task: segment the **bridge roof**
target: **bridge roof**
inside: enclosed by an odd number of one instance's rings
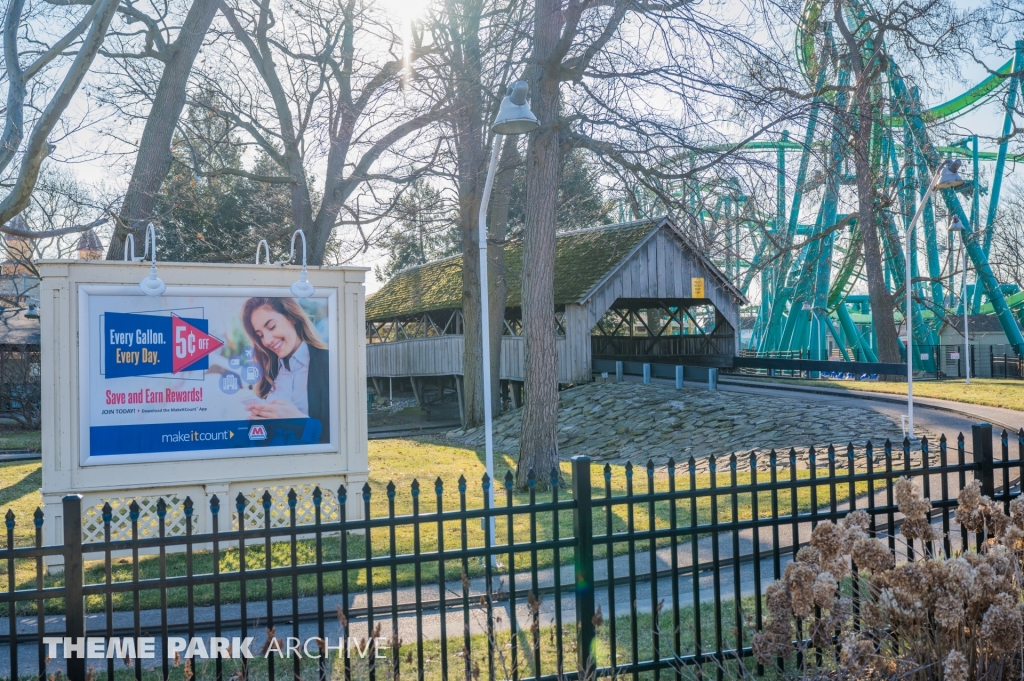
[[[665,218],[659,217],[556,234],[554,285],[554,303],[558,305],[582,303],[647,238],[663,226],[672,224]],[[366,320],[379,321],[439,310],[462,308],[462,254],[408,268],[398,273],[366,301]],[[508,288],[507,307],[519,307],[521,303],[522,241],[508,243],[505,249],[505,263]],[[722,276],[722,282],[742,301],[742,295]],[[672,232],[682,240],[682,235],[672,227]],[[690,249],[699,256],[699,251]]]

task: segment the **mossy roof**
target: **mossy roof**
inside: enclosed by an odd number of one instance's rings
[[[577,303],[637,246],[663,222],[660,218],[585,229],[556,235],[554,295],[556,305]],[[409,268],[398,273],[366,301],[366,320],[377,321],[438,310],[461,308],[462,303],[462,255],[444,259]],[[508,282],[508,307],[520,307],[522,260],[522,241],[508,243],[505,250],[505,263]]]

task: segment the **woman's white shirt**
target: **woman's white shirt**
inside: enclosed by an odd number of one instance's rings
[[[279,360],[278,374],[274,382],[274,386],[267,398],[268,400],[281,399],[289,401],[304,415],[309,416],[308,391],[308,379],[310,355],[307,343],[303,341],[293,354],[288,358]]]

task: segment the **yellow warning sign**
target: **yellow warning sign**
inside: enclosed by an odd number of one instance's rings
[[[705,282],[704,278],[691,278],[691,298],[705,298]]]

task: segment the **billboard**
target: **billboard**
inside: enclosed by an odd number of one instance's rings
[[[336,295],[330,291],[304,299],[293,298],[287,289],[196,287],[175,287],[159,297],[144,296],[133,286],[81,286],[79,302],[81,465],[205,459],[338,451],[338,380],[336,374]]]

